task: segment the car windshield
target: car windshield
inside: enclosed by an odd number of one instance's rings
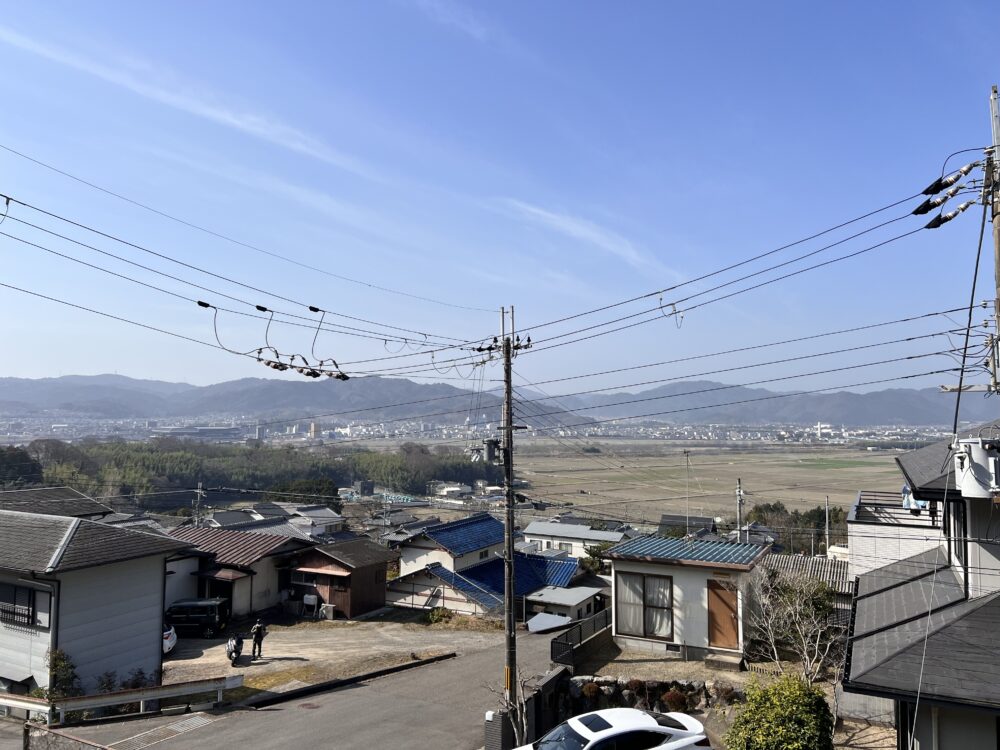
[[[585,739],[568,725],[564,723],[558,726],[537,742],[534,746],[536,750],[583,750],[587,743]]]

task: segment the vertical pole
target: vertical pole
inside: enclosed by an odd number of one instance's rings
[[[504,676],[504,696],[515,727],[519,726],[519,717],[515,623],[514,599],[515,591],[514,566],[514,536],[513,532],[515,496],[514,485],[513,446],[512,352],[512,341],[510,336],[503,337],[504,387],[503,428],[503,457],[504,461],[506,505],[504,566],[505,570],[504,606],[506,651],[506,662]]]
[[[994,310],[996,327],[994,333],[992,353],[994,366],[998,366],[996,347],[1000,345],[1000,192],[997,185],[1000,180],[1000,102],[997,85],[994,84],[991,89],[990,104],[992,147],[987,157],[984,187],[984,193],[989,189],[988,197],[991,202],[995,268],[995,297]]]
[[[827,556],[829,556],[830,540],[830,514],[829,495],[826,496],[825,511],[825,539],[826,549],[825,549]]]
[[[685,524],[686,534],[690,534],[690,519],[689,496],[690,461],[689,456],[690,451],[685,448],[683,452],[685,457],[686,465],[685,494]]]
[[[743,515],[742,511],[743,505],[743,494],[741,486],[741,480],[739,477],[737,480],[736,496],[737,504],[737,542],[743,542],[743,533],[742,529],[743,525]]]
[[[198,481],[198,487],[195,493],[194,510],[193,517],[194,515],[194,527],[198,529],[201,525],[200,519],[201,503],[203,495],[203,485],[202,481]]]

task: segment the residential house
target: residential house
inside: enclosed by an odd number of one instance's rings
[[[705,529],[713,534],[718,532],[716,521],[713,517],[698,515],[666,514],[661,514],[657,530],[657,536],[683,536],[701,529]]]
[[[525,596],[527,618],[533,613],[542,613],[566,616],[571,620],[579,620],[590,616],[596,612],[598,607],[597,601],[602,592],[602,587],[582,586],[565,587],[553,586],[545,586]]]
[[[171,537],[193,544],[199,551],[214,554],[210,568],[198,570],[197,575],[201,580],[198,592],[199,597],[224,597],[230,599],[233,616],[244,616],[279,605],[282,600],[282,593],[290,589],[290,563],[294,554],[315,544],[306,540],[274,535],[254,534],[232,529],[181,527],[170,531]]]
[[[0,491],[0,510],[18,511],[30,513],[71,517],[93,520],[100,520],[114,513],[111,508],[72,488],[61,486],[62,487],[32,488]]]
[[[426,528],[417,536],[400,545],[400,576],[387,584],[387,603],[398,606],[424,608],[444,607],[460,613],[479,615],[495,613],[502,606],[504,597],[504,564],[501,556],[504,544],[504,525],[488,514],[479,514],[467,518]],[[516,610],[519,614],[525,611],[524,597],[546,586],[567,587],[578,574],[577,558],[557,558],[531,554],[514,553]]]
[[[899,748],[936,748],[940,750],[992,750],[1000,744],[1000,652],[996,647],[996,633],[1000,620],[1000,541],[996,536],[996,504],[1000,494],[1000,451],[996,437],[1000,422],[974,431],[979,437],[964,439],[953,446],[946,440],[896,458],[910,492],[895,497],[861,493],[849,519],[849,544],[852,570],[858,573],[843,686],[846,692],[887,699],[893,707]]]
[[[784,551],[784,547],[780,543],[778,534],[763,524],[755,521],[744,525],[739,531],[735,529],[727,533],[727,539],[732,542],[743,542],[768,547],[775,553],[780,553]]]
[[[383,607],[386,601],[387,570],[389,563],[398,559],[399,554],[365,538],[359,538],[316,547],[305,551],[298,556],[291,571],[291,583],[298,599],[307,594],[317,594],[320,605],[329,605],[331,618],[337,614],[352,618]]]
[[[783,575],[806,578],[821,581],[828,586],[833,596],[834,611],[833,620],[836,624],[846,627],[849,623],[854,586],[849,574],[849,565],[847,561],[825,557],[799,555],[769,554],[763,558],[763,565]]]
[[[627,537],[623,531],[608,531],[592,529],[589,525],[570,524],[562,522],[540,521],[533,521],[523,529],[524,541],[538,544],[538,551],[556,549],[561,550],[574,557],[586,557],[589,549],[609,544],[617,544]]]
[[[159,534],[110,526],[85,519],[0,510],[0,691],[23,694],[35,688],[47,688],[51,682],[45,656],[55,648],[64,651],[72,661],[85,691],[97,692],[97,676],[113,671],[122,679],[139,669],[156,680],[162,666],[162,630],[167,560],[186,553],[191,544]]]
[[[743,594],[745,578],[768,553],[768,547],[753,544],[707,541],[690,538],[643,537],[623,542],[603,554],[612,561],[613,637],[621,645],[658,654],[693,660],[709,657],[739,663],[745,644],[744,613],[746,605]]]

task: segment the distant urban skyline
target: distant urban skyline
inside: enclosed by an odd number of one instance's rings
[[[254,247],[235,244],[156,215],[0,149],[0,193],[180,260],[187,268],[12,203],[0,231],[185,297],[133,284],[0,234],[4,283],[214,344],[213,315],[192,300],[259,315],[258,321],[220,311],[217,333],[224,346],[247,353],[265,345],[266,317],[242,302],[300,315],[300,327],[273,324],[266,340],[281,351],[334,359],[359,375],[412,362],[420,379],[474,387],[481,372],[449,368],[452,351],[414,357],[423,341],[487,341],[498,332],[500,305],[516,305],[518,327],[540,344],[515,362],[519,385],[731,350],[961,307],[968,300],[980,211],[978,206],[951,224],[708,306],[546,352],[551,337],[656,307],[761,268],[767,261],[607,312],[534,331],[531,326],[662,289],[795,241],[918,192],[939,174],[949,153],[988,144],[988,89],[999,77],[989,45],[960,45],[998,12],[986,2],[960,3],[942,14],[940,5],[811,7],[785,2],[762,8],[632,4],[627,8],[569,3],[485,5],[444,0],[400,1],[349,5],[309,5],[279,15],[263,3],[163,6],[151,24],[148,8],[121,2],[96,6],[8,4],[0,29],[0,60],[9,72],[0,82],[7,118],[0,122],[0,144],[112,191]],[[240,357],[0,287],[5,358],[0,376],[29,377],[107,373],[204,385],[243,377],[296,378]],[[895,377],[956,367],[952,358],[922,356],[960,345],[960,336],[883,343],[962,327],[965,316],[957,313],[902,325],[581,380],[574,391],[680,376],[743,384],[803,373],[803,377],[762,386],[774,389],[927,387],[956,380],[949,372],[896,382]],[[895,237],[926,222],[909,218],[795,264],[692,301],[689,305]],[[908,212],[915,199],[851,227],[767,258],[776,264]],[[308,304],[350,317],[325,316],[346,330],[314,336]],[[203,287],[199,290],[71,242],[77,240]],[[792,363],[783,359],[876,343],[875,349]],[[983,262],[977,299],[993,297],[991,262]],[[978,158],[971,152],[948,161],[949,169]]]

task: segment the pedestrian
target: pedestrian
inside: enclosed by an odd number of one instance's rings
[[[259,617],[251,630],[252,640],[252,659],[262,657],[262,644],[264,639],[267,634],[267,628]]]

